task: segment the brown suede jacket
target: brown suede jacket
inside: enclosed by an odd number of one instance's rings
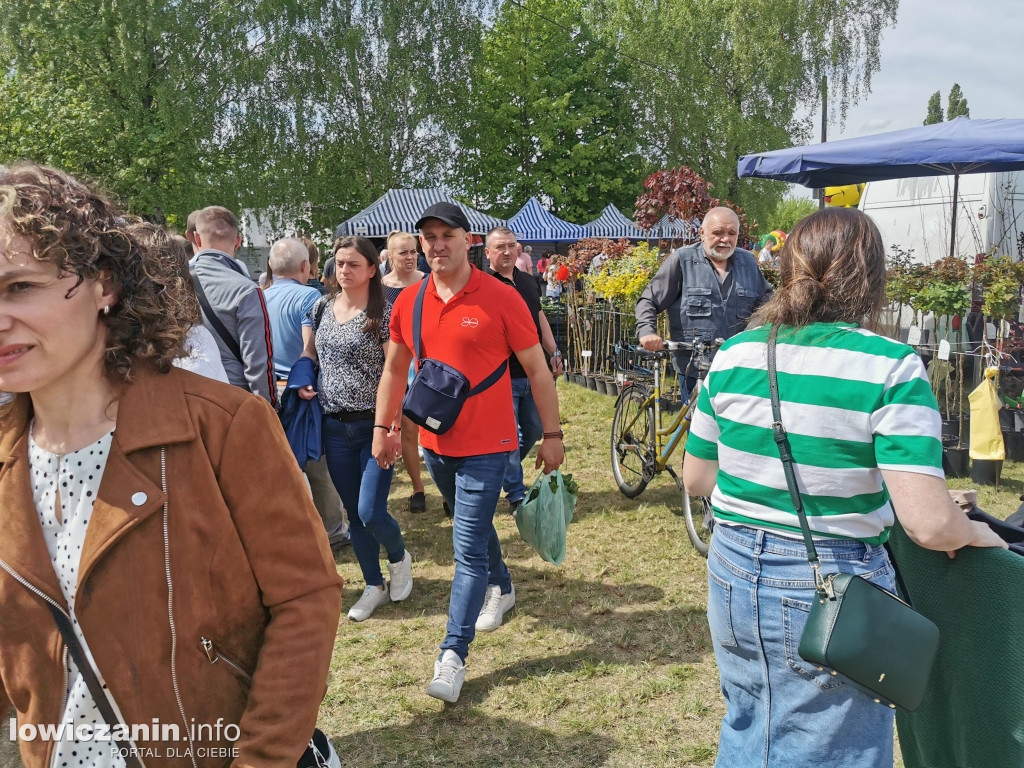
[[[184,740],[183,715],[198,736],[191,747],[199,767],[293,768],[312,733],[326,684],[340,610],[342,587],[322,524],[276,415],[264,400],[239,389],[175,369],[167,374],[141,370],[120,401],[115,432],[83,547],[75,612],[98,667],[127,724],[176,724]],[[6,717],[9,702],[17,709],[19,724],[56,724],[63,717],[65,692],[64,645],[41,592],[67,610],[39,525],[30,484],[27,450],[31,409],[29,397],[22,395],[0,410],[0,717]],[[172,742],[136,740],[144,766],[191,766],[188,741]],[[38,739],[20,744],[25,768],[49,767],[54,744]],[[218,724],[239,726],[239,741],[217,740],[199,726]],[[173,597],[173,632],[169,614],[164,525],[164,499],[168,501],[168,548]],[[166,497],[161,488],[161,449],[166,457]],[[172,640],[175,644],[176,674],[172,676]]]

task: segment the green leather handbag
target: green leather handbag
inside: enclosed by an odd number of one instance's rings
[[[773,433],[782,461],[792,501],[800,522],[809,562],[815,574],[816,592],[798,649],[801,658],[844,677],[869,693],[876,703],[913,712],[921,705],[938,649],[939,631],[936,625],[894,594],[856,575],[839,572],[823,577],[794,473],[791,449],[782,421],[776,370],[776,342],[778,327],[773,325],[768,342],[768,368],[773,414]]]

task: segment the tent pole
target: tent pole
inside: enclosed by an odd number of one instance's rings
[[[951,235],[949,253],[950,259],[954,256],[956,241],[957,207],[959,173],[954,173],[954,182],[952,196],[952,206]]]

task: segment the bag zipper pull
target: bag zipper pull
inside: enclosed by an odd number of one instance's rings
[[[213,643],[205,637],[201,637],[201,645],[208,658],[211,663],[216,663],[219,658],[215,653],[213,647]]]

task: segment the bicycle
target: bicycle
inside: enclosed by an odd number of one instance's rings
[[[612,425],[611,450],[612,472],[619,490],[628,498],[638,497],[659,472],[668,471],[682,496],[682,509],[688,535],[692,544],[701,555],[707,556],[714,520],[709,497],[688,496],[680,479],[670,464],[671,455],[685,440],[704,378],[710,366],[711,353],[723,344],[723,338],[710,342],[698,340],[691,342],[666,342],[666,350],[651,353],[641,348],[624,345],[618,346],[654,363],[652,370],[636,367],[631,372],[642,377],[625,383],[617,400]],[[663,400],[662,387],[665,367],[671,351],[692,350],[691,361],[687,373],[696,368],[697,382],[668,427],[662,427]],[[642,380],[650,375],[654,379],[650,387]]]

